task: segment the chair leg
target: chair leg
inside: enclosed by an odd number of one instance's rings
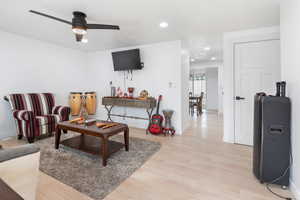
[[[198,105],[197,110],[198,116],[201,115],[201,107],[199,106]]]
[[[34,138],[28,138],[27,137],[28,143],[32,144],[30,143],[34,143]]]

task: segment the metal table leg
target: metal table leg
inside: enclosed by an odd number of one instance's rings
[[[113,120],[111,118],[111,113],[113,106],[110,106],[110,107],[106,105],[105,104],[105,108],[107,111],[107,121],[109,121],[113,122]]]

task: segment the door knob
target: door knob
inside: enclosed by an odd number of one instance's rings
[[[244,97],[236,96],[236,98],[234,99],[239,100],[245,100],[245,98]]]

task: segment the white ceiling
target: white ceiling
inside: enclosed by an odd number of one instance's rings
[[[67,47],[90,51],[100,50],[165,41],[176,40],[182,40],[186,49],[190,50],[192,57],[199,57],[199,61],[208,61],[212,55],[220,59],[222,54],[222,33],[225,32],[259,27],[279,25],[279,0],[108,0],[104,1],[96,0],[22,0],[2,0],[0,10],[0,29],[7,31],[58,44]],[[72,19],[72,12],[76,10],[86,12],[88,22],[106,23],[120,25],[121,31],[105,30],[88,30],[88,36],[89,42],[86,44],[77,43],[71,30],[68,25],[32,14],[27,11],[31,9],[36,10],[68,20]],[[168,21],[169,27],[165,29],[158,28],[161,21]],[[209,45],[213,48],[204,56],[202,48]]]

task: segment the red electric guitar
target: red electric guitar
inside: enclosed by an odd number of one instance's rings
[[[160,95],[158,99],[158,102],[156,114],[152,115],[151,121],[149,125],[148,131],[151,133],[156,135],[162,133],[163,128],[162,126],[163,120],[163,116],[160,115],[159,112],[160,103],[162,99],[162,95]]]

